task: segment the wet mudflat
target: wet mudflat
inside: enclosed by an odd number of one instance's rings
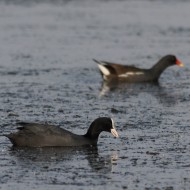
[[[111,134],[105,133],[101,134],[97,148],[66,148],[12,149],[10,141],[1,135],[0,139],[0,189],[89,189],[136,189],[157,190],[190,189],[190,129],[189,125],[190,121],[190,91],[189,87],[190,81],[189,50],[190,40],[190,26],[187,20],[190,16],[190,1],[184,1],[101,1],[19,1],[15,1],[0,1],[0,129],[1,134],[6,134],[16,130],[16,121],[46,122],[60,126],[79,134],[83,134],[94,119],[100,116],[107,116],[115,119],[117,129],[120,135],[119,139],[112,138]],[[185,63],[185,68],[174,66],[167,69],[161,76],[159,85],[145,84],[124,84],[111,86],[106,84],[102,84],[102,79],[92,58],[100,59],[127,64],[131,64],[147,68],[154,64],[161,57],[170,53],[174,54]]]

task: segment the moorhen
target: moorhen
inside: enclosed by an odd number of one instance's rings
[[[182,67],[183,65],[184,64],[175,57],[177,56],[171,55],[166,55],[157,62],[152,68],[148,69],[144,69],[138,68],[134,66],[130,66],[113,63],[112,63],[105,61],[100,61],[93,59],[98,65],[99,68],[104,80],[107,81],[112,81],[116,80],[119,81],[123,81],[132,83],[143,82],[158,82],[158,80],[163,71],[168,67],[176,64],[177,65]]]

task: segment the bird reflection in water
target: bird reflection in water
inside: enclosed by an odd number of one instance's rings
[[[116,153],[115,152],[111,155],[101,155],[99,154],[97,146],[84,146],[82,147],[56,147],[34,148],[12,147],[10,153],[11,157],[16,157],[16,163],[21,166],[24,167],[28,168],[31,170],[38,170],[46,168],[47,170],[49,170],[51,165],[51,171],[53,168],[59,168],[64,171],[64,170],[73,169],[73,167],[77,167],[84,168],[85,171],[87,168],[85,160],[87,160],[92,171],[98,172],[109,173],[113,171],[113,165],[116,164],[118,157]]]
[[[126,97],[133,97],[137,96],[142,93],[145,93],[150,95],[154,97],[158,100],[158,102],[166,106],[172,106],[178,102],[183,98],[179,91],[173,91],[172,93],[170,88],[166,86],[166,87],[161,86],[159,82],[145,83],[129,83],[121,82],[116,80],[110,81],[103,81],[99,94],[99,96],[100,98],[105,96],[108,97],[112,97],[113,94],[115,96],[117,93],[117,97],[124,98],[126,99]]]

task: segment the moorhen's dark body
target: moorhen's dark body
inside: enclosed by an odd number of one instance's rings
[[[95,119],[91,124],[86,134],[84,135],[80,135],[74,134],[68,131],[57,126],[50,125],[46,124],[28,123],[23,122],[19,123],[22,127],[17,128],[20,131],[4,136],[8,137],[14,146],[35,147],[46,147],[55,146],[53,147],[60,146],[74,146],[93,145],[97,145],[98,138],[100,133],[104,131],[112,133],[113,137],[118,137],[118,134],[115,128],[113,119],[105,117],[102,117]]]
[[[101,61],[93,60],[97,63],[104,80],[106,81],[115,80],[128,82],[132,83],[143,82],[158,82],[158,80],[163,71],[168,67],[174,65],[183,66],[182,62],[181,62],[173,55],[166,55],[157,62],[152,68],[148,69],[144,69],[138,68],[134,66],[127,66],[119,64],[107,62],[105,61]]]

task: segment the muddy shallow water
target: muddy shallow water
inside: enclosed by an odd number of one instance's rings
[[[190,1],[150,1],[146,0],[138,1],[90,1],[84,0],[74,1],[39,1],[5,0],[0,2],[0,126],[1,134],[6,134],[16,130],[16,121],[46,122],[60,126],[79,134],[83,134],[94,119],[100,116],[109,116],[115,119],[117,129],[120,135],[119,139],[112,138],[111,134],[102,133],[97,148],[66,148],[12,149],[10,141],[3,136],[0,137],[0,189],[110,189],[136,189],[157,190],[190,189],[190,128],[189,124],[190,98],[190,70],[189,61],[190,27],[187,18],[190,18]],[[110,86],[102,83],[102,79],[92,58],[101,59],[127,64],[134,64],[140,67],[150,67],[162,56],[170,53],[174,54],[185,63],[185,68],[174,66],[167,69],[161,76],[159,85],[147,84],[123,84],[115,86]]]

